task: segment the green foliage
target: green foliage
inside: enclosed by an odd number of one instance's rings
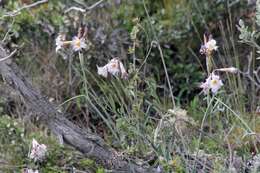
[[[93,160],[88,159],[84,159],[80,161],[79,165],[83,167],[93,167],[95,163]]]
[[[194,47],[198,40],[196,40],[192,43],[187,39],[192,32],[192,23],[189,16],[191,6],[188,1],[177,1],[146,1],[148,13],[150,13],[150,19],[147,18],[146,13],[144,13],[144,5],[142,1],[132,1],[128,3],[123,3],[115,15],[122,19],[122,15],[127,15],[123,17],[124,21],[123,25],[128,30],[134,32],[136,36],[136,28],[141,26],[138,36],[138,45],[135,49],[135,53],[139,61],[145,56],[147,47],[149,47],[151,41],[158,37],[163,47],[163,52],[171,79],[171,83],[174,89],[174,93],[179,98],[181,102],[185,102],[194,96],[193,93],[202,75],[197,65],[194,64],[189,52],[185,50],[188,47]],[[155,76],[157,81],[161,81],[164,76],[164,71],[162,71],[162,63],[158,64],[159,56],[160,56],[158,50],[153,49],[149,55],[148,63],[152,65],[150,70],[156,72]],[[138,17],[140,20],[137,26],[132,20]],[[182,75],[187,69],[190,71],[183,76]],[[127,7],[127,13],[125,13],[125,7]],[[132,54],[134,52],[130,49]]]
[[[214,172],[227,172],[223,159],[229,158],[230,150],[226,145],[231,144],[232,151],[245,158],[249,158],[250,144],[257,140],[251,135],[258,131],[259,123],[256,119],[249,121],[248,115],[253,111],[245,113],[249,106],[256,107],[257,98],[251,103],[246,91],[256,96],[258,90],[247,88],[248,81],[237,75],[226,75],[224,83],[226,87],[216,95],[198,95],[200,91],[198,87],[203,78],[202,65],[206,61],[198,56],[202,36],[206,29],[218,39],[219,53],[213,56],[217,68],[222,63],[223,67],[234,66],[243,68],[244,60],[239,59],[240,52],[237,48],[237,36],[231,27],[223,26],[231,30],[231,34],[220,39],[219,23],[226,23],[227,15],[229,20],[234,16],[240,16],[233,10],[244,11],[245,3],[241,1],[207,0],[165,0],[159,1],[145,0],[121,1],[120,5],[115,4],[112,0],[106,3],[106,8],[101,7],[82,15],[78,12],[62,13],[70,6],[76,5],[72,1],[66,0],[62,1],[54,0],[44,5],[28,10],[24,10],[11,21],[9,16],[0,20],[0,32],[1,39],[10,28],[6,46],[12,49],[24,43],[24,49],[19,54],[17,60],[31,76],[35,83],[41,84],[42,90],[54,98],[56,102],[65,102],[58,107],[76,116],[70,118],[81,126],[86,127],[101,135],[109,144],[122,152],[145,160],[151,154],[154,158],[150,161],[152,166],[159,165],[163,167],[165,172],[177,172],[181,173],[191,169],[192,164],[187,156],[202,152],[204,158],[213,157]],[[66,172],[66,168],[74,167],[80,170],[99,173],[106,172],[95,161],[84,157],[70,148],[60,146],[54,139],[39,129],[25,133],[24,127],[18,125],[11,119],[4,116],[0,118],[0,151],[10,164],[21,166],[26,165],[37,168],[44,172],[52,173],[57,172],[61,173]],[[69,52],[66,61],[55,55],[55,37],[60,32],[65,32],[70,38],[77,33],[78,26],[82,23],[88,25],[88,50],[81,52],[84,57],[78,58],[76,53]],[[109,59],[117,55],[128,68],[129,78],[125,80],[115,77],[104,78],[97,75],[96,65],[104,64]],[[258,28],[242,18],[238,23],[239,37],[240,41],[246,43],[259,52],[257,41],[259,34]],[[32,137],[48,146],[48,157],[42,165],[36,165],[27,158],[30,144]],[[169,88],[166,84],[164,68],[162,64],[160,51],[151,42],[157,41],[161,47],[175,98],[178,104],[186,109],[173,108],[169,95]],[[20,1],[11,0],[0,11],[0,16],[21,6]],[[260,25],[259,2],[257,0],[255,24]],[[126,35],[122,36],[116,29],[121,31],[122,27]],[[257,68],[257,62],[253,61],[252,66]],[[102,37],[104,42],[97,41],[98,37]]]
[[[48,173],[66,173],[68,169],[72,166],[79,170],[90,170],[93,172],[100,172],[105,171],[98,165],[96,165],[95,161],[88,159],[84,158],[80,153],[76,152],[71,148],[64,146],[59,145],[53,137],[44,135],[41,130],[34,126],[34,132],[29,130],[24,127],[22,122],[13,119],[7,116],[0,116],[0,153],[0,160],[3,160],[6,165],[1,165],[0,170],[6,172],[11,173],[12,171],[19,172],[25,167],[37,169],[41,172]],[[45,161],[39,165],[34,163],[33,161],[28,158],[29,148],[30,150],[32,138],[34,138],[41,143],[45,144],[47,147],[47,157]]]
[[[247,25],[246,27],[244,21],[240,19],[239,21],[239,25],[237,26],[240,32],[239,39],[241,39],[243,41],[247,41],[254,40],[254,34],[256,33],[249,31],[249,29]]]
[[[98,168],[96,172],[97,173],[105,173],[105,170],[102,168]]]
[[[260,25],[260,1],[258,0],[257,0],[256,5],[256,23],[259,27]]]
[[[88,94],[89,96],[86,101],[90,103],[93,114],[97,116],[102,119],[109,128],[113,136],[117,140],[112,144],[120,147],[129,150],[125,152],[136,153],[143,154],[147,152],[149,141],[152,134],[152,130],[154,126],[154,122],[150,116],[151,112],[158,114],[163,105],[156,94],[156,86],[154,89],[149,82],[149,78],[145,82],[141,80],[138,74],[128,81],[123,81],[117,78],[113,78],[109,81],[105,81],[101,78],[96,76],[89,72],[87,76],[92,77],[87,80],[92,82],[87,85],[91,87]],[[145,86],[147,87],[140,87]],[[150,95],[146,94],[149,93]]]
[[[1,145],[0,146],[0,150],[1,154],[0,157],[1,158],[7,161],[12,165],[19,165],[23,164],[24,158],[27,156],[28,150],[27,146],[26,148],[27,141],[24,140],[24,130],[21,126],[18,121],[14,121],[9,117],[5,116],[1,116],[0,119],[0,141]]]

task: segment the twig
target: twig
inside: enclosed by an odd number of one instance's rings
[[[238,69],[238,73],[250,80],[253,84],[254,85],[256,86],[257,90],[260,89],[260,78],[258,74],[260,70],[260,67],[258,67],[255,71],[254,69],[251,75],[252,62],[253,58],[252,57],[252,53],[248,56],[247,60],[248,59],[247,69],[244,71],[246,72],[239,70]],[[260,50],[260,47],[259,48]]]
[[[260,84],[260,76],[258,75],[260,70],[260,66],[255,70],[253,71],[253,75],[254,74],[256,78],[258,83]]]
[[[65,13],[67,13],[74,10],[77,11],[84,13],[93,9],[101,4],[104,0],[99,0],[99,1],[90,6],[85,8],[75,7],[76,6],[71,7],[66,10],[65,9]]]
[[[243,75],[243,76],[247,78],[258,88],[260,88],[260,85],[249,73],[240,71],[238,72]]]
[[[226,141],[228,146],[229,154],[229,167],[231,167],[232,166],[233,156],[232,148],[229,140],[228,137],[233,130],[234,128],[234,124],[230,129],[226,135],[225,130],[224,132],[224,136],[225,134],[224,139],[224,141]]]
[[[141,72],[140,71],[145,64],[147,60],[148,59],[154,44],[158,44],[156,43],[158,42],[152,41],[150,45],[150,47],[146,56],[144,59],[143,63],[142,63],[137,71],[137,72]]]
[[[8,36],[11,31],[15,20],[13,18],[12,23],[10,28],[9,28],[1,42],[3,43],[7,40]]]
[[[252,64],[253,57],[252,56],[252,51],[249,56],[248,54],[248,62],[247,73],[250,74],[250,72]]]
[[[16,10],[11,12],[7,12],[7,14],[3,15],[2,18],[7,17],[13,17],[19,14],[20,11],[31,8],[44,3],[48,2],[48,0],[41,0],[39,1],[38,1],[34,3],[27,5],[24,6]]]
[[[9,55],[5,57],[0,59],[0,62],[4,61],[13,56],[17,51],[17,49],[15,49],[15,50],[10,53],[12,54],[9,54]]]
[[[79,7],[71,7],[69,8],[64,12],[67,13],[73,10],[78,11],[83,13],[87,12],[85,11],[87,10]]]

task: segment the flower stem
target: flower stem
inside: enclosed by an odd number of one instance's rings
[[[212,70],[212,57],[210,56],[206,56],[206,63],[208,76],[209,76]]]
[[[79,57],[81,68],[82,73],[83,77],[83,82],[84,86],[85,94],[87,98],[89,97],[88,94],[88,88],[86,74],[84,68],[84,62],[83,55],[80,51],[79,53]]]
[[[245,127],[249,133],[254,133],[254,132],[243,119],[242,117],[241,119],[241,116],[233,110],[223,102],[219,99],[217,98],[214,99],[216,100],[224,106],[232,113],[233,113],[233,114]]]

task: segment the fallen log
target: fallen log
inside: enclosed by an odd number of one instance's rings
[[[60,113],[57,109],[57,105],[53,104],[48,101],[47,97],[43,96],[29,81],[17,66],[10,58],[0,62],[0,72],[5,82],[8,86],[12,88],[20,95],[23,100],[26,107],[32,111],[36,117],[39,122],[47,126],[55,136],[59,139],[60,143],[64,143],[69,145],[73,147],[84,154],[85,156],[94,160],[98,163],[104,166],[105,168],[115,170],[111,172],[130,173],[151,173],[156,172],[155,169],[149,167],[145,167],[132,163],[128,162],[125,158],[120,156],[117,151],[105,144],[102,138],[85,130],[80,128],[76,125],[67,119],[64,113]],[[0,59],[8,57],[7,52],[0,44]]]

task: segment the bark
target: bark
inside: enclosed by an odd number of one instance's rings
[[[57,111],[55,104],[49,102],[47,98],[40,93],[30,82],[24,75],[16,64],[9,59],[0,62],[0,72],[6,84],[15,90],[22,98],[27,108],[31,110],[39,121],[40,122],[48,127],[52,132],[58,138],[61,143],[65,143],[72,146],[76,149],[81,152],[87,157],[93,159],[98,163],[102,165],[106,168],[116,170],[113,172],[128,173],[134,172],[139,173],[149,173],[156,172],[155,169],[149,168],[145,168],[136,164],[127,162],[124,158],[119,155],[114,149],[105,144],[102,138],[85,130],[80,128],[67,119],[66,119],[64,114]],[[0,59],[8,56],[5,49],[0,45]]]

